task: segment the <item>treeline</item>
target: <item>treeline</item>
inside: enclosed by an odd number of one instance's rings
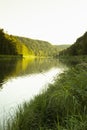
[[[51,43],[44,41],[31,39],[29,38],[22,37],[10,35],[6,33],[5,33],[3,29],[0,29],[0,55],[17,55],[24,56],[28,55],[26,56],[34,55],[32,56],[37,56],[42,57],[40,56],[50,57],[54,57],[62,50],[68,47],[70,45],[52,45]]]
[[[25,45],[20,43],[20,41],[19,41],[12,36],[13,35],[8,35],[6,32],[5,34],[3,29],[0,29],[0,55],[24,55],[29,54],[29,51]]]
[[[28,38],[15,36],[15,38],[21,42],[23,42],[25,46],[26,45],[28,47],[35,56],[51,56],[56,52],[56,48],[55,48],[49,43],[45,41],[35,40]]]
[[[68,45],[53,45],[50,43],[46,41],[36,40],[28,38],[15,36],[15,38],[26,45],[31,51],[35,56],[52,56],[50,57],[54,56],[53,57],[57,55],[60,51],[70,46]]]
[[[69,55],[74,56],[83,55],[87,55],[87,31],[84,35],[77,39],[75,43],[65,50],[61,51],[59,54],[60,56],[67,55],[71,56]]]

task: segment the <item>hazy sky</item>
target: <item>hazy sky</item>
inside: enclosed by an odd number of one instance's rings
[[[87,30],[87,0],[0,0],[0,28],[2,28],[10,34],[22,36],[26,36],[26,37],[44,40],[48,41],[54,44],[71,44],[75,42],[78,37],[84,34]]]

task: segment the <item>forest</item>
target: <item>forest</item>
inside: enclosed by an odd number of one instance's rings
[[[7,120],[6,129],[5,126],[1,129],[5,128],[5,130],[87,130],[87,50],[86,52],[87,44],[87,33],[84,34],[84,35],[76,40],[76,42],[67,49],[63,51],[61,51],[58,58],[62,61],[67,65],[68,65],[68,69],[55,78],[55,82],[52,84],[50,83],[47,88],[48,89],[43,90],[40,94],[37,94],[34,98],[29,101],[24,102],[23,104],[19,106],[16,112],[14,117],[11,116],[9,120]]]
[[[16,36],[10,35],[6,33],[5,33],[3,29],[0,29],[0,56],[3,55],[9,55],[22,56],[20,57],[25,56],[32,56],[47,57],[55,57],[59,52],[60,51],[67,48],[68,47],[70,46],[68,45],[53,45],[50,43],[46,41],[36,40],[28,38]]]
[[[46,89],[39,94],[37,94],[34,98],[29,101],[24,102],[23,104],[18,106],[18,108],[15,112],[14,116],[13,117],[10,113],[7,121],[3,120],[3,126],[0,126],[0,130],[87,130],[87,31],[84,35],[77,39],[75,43],[66,49],[65,49],[63,45],[61,50],[61,46],[59,50],[59,46],[55,45],[51,45],[50,43],[44,41],[36,40],[31,39],[22,37],[15,36],[11,36],[7,34],[4,33],[3,30],[0,30],[0,48],[1,52],[0,54],[9,55],[7,54],[16,55],[25,55],[25,51],[27,56],[29,54],[37,56],[55,56],[65,63],[68,67],[69,68],[55,78],[55,80],[53,84],[50,83]],[[9,75],[8,71],[9,69],[10,73],[14,74],[11,68],[8,69],[8,66],[4,63],[6,62],[2,62],[1,67],[6,65],[7,71],[6,69],[5,74]],[[27,67],[25,71],[29,72],[33,72],[31,67],[31,71],[29,70],[30,68],[30,64],[29,67],[26,66],[26,62],[24,61],[26,67],[24,67],[23,66],[23,70]],[[39,67],[43,67],[42,61],[40,65],[37,63],[38,68],[37,66],[35,69],[35,71],[39,70],[43,71]],[[4,74],[2,74],[1,81],[5,78]],[[13,68],[15,71],[15,64],[13,61]],[[17,69],[18,71],[17,75],[19,72],[18,64]],[[51,65],[52,65],[53,62],[49,64]],[[44,68],[43,68],[44,71],[46,69]],[[22,60],[25,59],[24,57]],[[49,63],[46,67],[47,70],[47,67]],[[22,48],[24,47],[25,49]],[[68,63],[70,64],[69,66]]]
[[[84,35],[78,38],[75,43],[68,48],[64,50],[59,53],[60,56],[65,56],[63,55],[68,56],[74,56],[83,55],[87,55],[87,32],[85,32]]]
[[[70,46],[68,45],[53,45],[50,43],[46,41],[38,40],[36,40],[28,38],[15,36],[16,39],[23,43],[25,44],[23,45],[26,45],[31,51],[35,56],[41,56],[39,57],[44,56],[48,57],[47,56],[55,57],[57,53],[58,53],[62,50],[67,48],[68,47]]]
[[[0,55],[20,55],[20,56],[29,54],[29,50],[28,49],[24,44],[20,43],[20,41],[19,41],[12,36],[13,35],[8,35],[6,32],[5,34],[3,29],[0,29]]]

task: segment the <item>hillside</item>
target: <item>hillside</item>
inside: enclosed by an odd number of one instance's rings
[[[87,32],[85,32],[84,35],[78,38],[75,43],[65,50],[62,51],[58,54],[61,55],[73,55],[71,56],[77,55],[75,56],[80,55],[87,55]]]
[[[13,36],[6,33],[5,34],[3,29],[0,29],[0,56],[3,55],[13,55],[17,56],[28,55],[30,54],[29,49],[23,44],[21,44],[21,42],[13,37]]]
[[[70,46],[68,45],[53,45],[50,43],[46,41],[38,40],[36,40],[28,38],[23,37],[15,36],[15,38],[26,45],[35,55],[36,56],[53,56],[53,57],[57,55],[60,51],[67,48],[68,47]]]
[[[70,46],[68,45],[53,45],[50,43],[46,41],[38,40],[36,40],[28,38],[16,36],[10,35],[6,33],[5,33],[3,29],[0,29],[0,56],[3,55],[12,55],[19,56],[17,55],[22,56],[31,56],[46,57],[54,57],[62,50],[67,48],[68,47]]]

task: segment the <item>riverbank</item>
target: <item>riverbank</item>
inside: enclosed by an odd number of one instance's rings
[[[20,106],[15,114],[15,117],[11,117],[6,125],[6,129],[4,125],[4,130],[87,130],[87,63],[83,61],[84,62],[82,62],[78,64],[74,67],[72,67],[67,71],[63,73],[56,79],[54,84],[50,84],[47,90],[45,90],[40,94],[35,97],[29,102],[25,103],[21,106]]]
[[[0,55],[0,59],[5,59],[18,58],[23,58],[32,59],[39,58],[37,59],[42,59],[49,58],[47,59],[52,58],[54,57],[52,57],[46,56],[48,57],[44,56],[40,56],[30,55],[22,55],[18,54],[20,55]]]
[[[5,59],[18,58],[22,58],[22,55],[0,55],[0,59]]]
[[[77,56],[60,56],[59,59],[60,61],[70,67],[71,67],[84,62],[87,63],[87,55],[79,55]]]

